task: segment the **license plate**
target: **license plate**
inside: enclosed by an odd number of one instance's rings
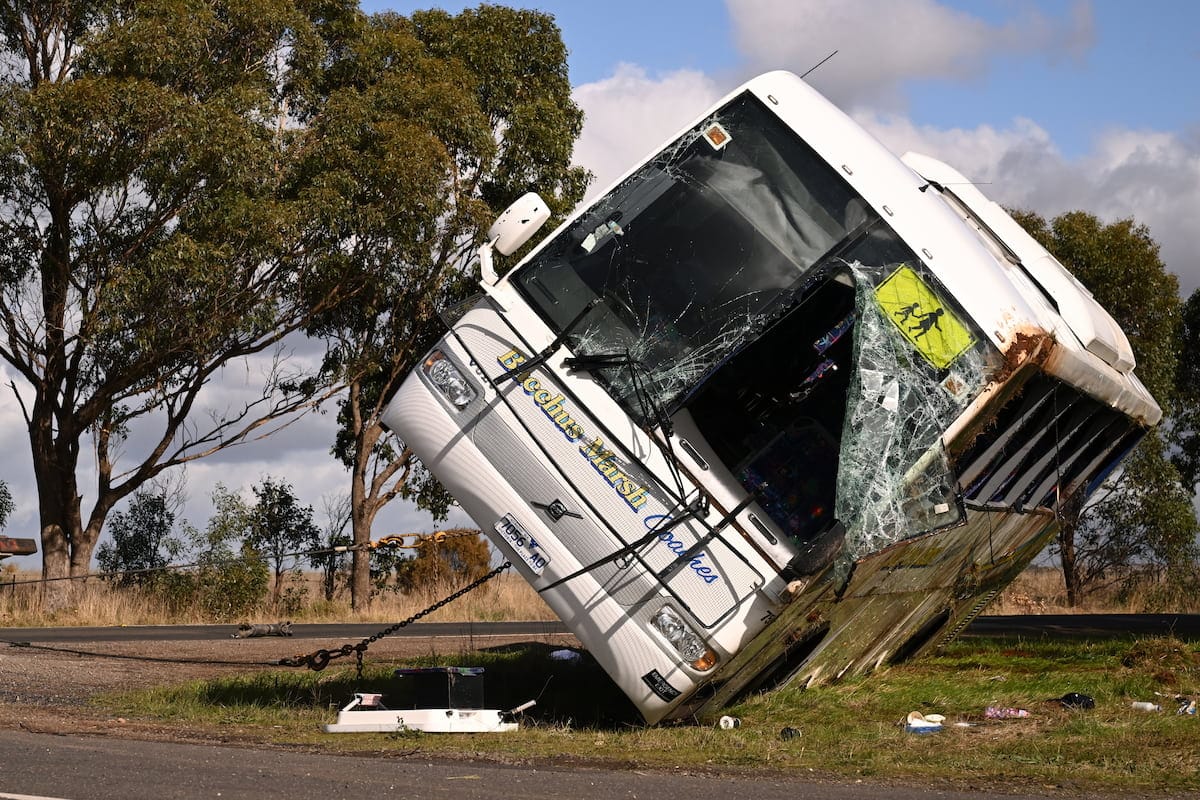
[[[550,562],[549,558],[540,548],[536,540],[510,515],[506,514],[494,524],[496,531],[511,545],[518,555],[530,568],[534,573],[540,575]]]

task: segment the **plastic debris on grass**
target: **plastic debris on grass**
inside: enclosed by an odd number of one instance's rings
[[[923,734],[934,733],[943,729],[944,716],[939,714],[933,714],[925,715],[917,711],[913,711],[908,714],[905,724],[905,731],[910,733]]]
[[[1030,716],[1030,712],[1022,708],[989,706],[984,709],[984,719],[1002,719],[1025,718]]]

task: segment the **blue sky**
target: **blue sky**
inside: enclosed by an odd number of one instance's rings
[[[526,6],[554,14],[567,44],[574,96],[587,117],[574,157],[596,174],[597,191],[703,109],[755,73],[780,68],[802,73],[835,49],[840,53],[813,73],[809,80],[896,152],[915,149],[948,162],[974,180],[987,183],[986,193],[1000,203],[1052,215],[1076,208],[1091,211],[1107,221],[1130,216],[1149,225],[1185,295],[1200,287],[1200,82],[1200,1],[1186,0],[943,0],[610,0],[601,4],[570,0],[531,0]],[[212,512],[207,499],[216,482],[245,491],[268,475],[291,480],[302,500],[320,510],[322,498],[348,490],[347,472],[327,454],[333,431],[328,417],[309,417],[267,440],[196,462],[188,468],[186,518],[202,526]],[[14,403],[0,402],[0,451],[7,454],[0,475],[14,492],[18,508],[5,532],[14,536],[36,536],[36,503],[24,430]],[[428,516],[399,501],[384,509],[376,533],[431,530]],[[431,3],[366,0],[363,10],[408,13]],[[457,2],[439,6],[453,13],[477,4]],[[0,384],[6,384],[10,375],[0,367]],[[470,524],[460,515],[450,522]]]
[[[950,126],[984,122],[1000,126],[1013,116],[1029,116],[1051,131],[1064,156],[1077,157],[1086,153],[1098,132],[1116,125],[1137,129],[1182,130],[1200,127],[1200,90],[1195,83],[1200,74],[1200,2],[1155,0],[1142,3],[1106,0],[1089,5],[1094,22],[1094,42],[1083,52],[1073,56],[1033,58],[1018,56],[999,56],[979,80],[967,82],[948,80],[925,80],[912,86],[911,116],[935,125]],[[989,2],[962,2],[949,4],[998,22],[1017,4],[993,0]],[[1045,1],[1036,5],[1054,16],[1067,17],[1078,4]]]
[[[1161,130],[1182,130],[1200,127],[1200,4],[1191,0],[1099,0],[1095,2],[988,0],[932,3],[999,27],[1036,13],[1060,22],[1090,15],[1092,42],[1075,52],[996,53],[979,75],[950,75],[906,81],[905,93],[913,120],[941,127],[972,126],[985,123],[1000,127],[1018,115],[1032,118],[1051,131],[1065,156],[1084,155],[1096,132],[1114,125]],[[609,78],[620,62],[636,64],[655,74],[689,68],[717,76],[736,74],[748,61],[735,46],[731,9],[721,0],[639,2],[612,0],[601,7],[572,0],[547,0],[513,4],[545,11],[556,18],[570,52],[569,66],[574,86]],[[392,10],[405,15],[416,9],[438,7],[454,13],[477,4],[460,2],[422,3],[369,0],[361,5],[368,12]],[[812,64],[847,43],[830,38],[827,51],[810,53]],[[776,65],[802,73],[811,62]],[[838,55],[820,69],[838,71]],[[801,6],[809,4],[777,0],[776,5]],[[899,37],[894,44],[899,49],[909,46]],[[920,6],[928,4],[899,2],[899,6]]]

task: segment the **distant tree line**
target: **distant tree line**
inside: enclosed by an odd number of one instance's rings
[[[160,488],[136,491],[125,509],[112,512],[107,529],[110,537],[99,546],[96,560],[106,579],[118,588],[148,593],[173,610],[198,610],[214,620],[235,620],[255,611],[292,615],[311,602],[303,570],[306,566],[319,571],[322,598],[328,602],[347,592],[349,579],[345,554],[321,552],[349,542],[344,533],[349,521],[337,502],[324,530],[315,524],[313,508],[301,504],[289,483],[268,476],[252,487],[253,503],[220,485],[212,494],[214,513],[203,530],[177,519],[170,492]],[[490,550],[478,531],[455,531],[456,537],[411,552],[383,549],[372,552],[372,573],[376,591],[409,592],[429,586],[457,586],[475,579],[489,570]]]

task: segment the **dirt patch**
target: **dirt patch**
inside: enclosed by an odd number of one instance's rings
[[[321,639],[271,637],[258,639],[76,643],[22,647],[0,644],[0,728],[21,728],[48,733],[123,733],[132,737],[181,740],[230,741],[230,731],[112,719],[92,702],[96,695],[133,688],[176,685],[193,680],[285,669],[272,662],[319,648],[332,648],[344,642]],[[528,636],[476,636],[392,637],[372,643],[364,659],[371,665],[398,663],[404,659],[433,654],[456,655],[504,645],[532,641]],[[569,635],[538,636],[537,643],[578,648],[578,641]],[[338,660],[352,666],[352,656]]]

